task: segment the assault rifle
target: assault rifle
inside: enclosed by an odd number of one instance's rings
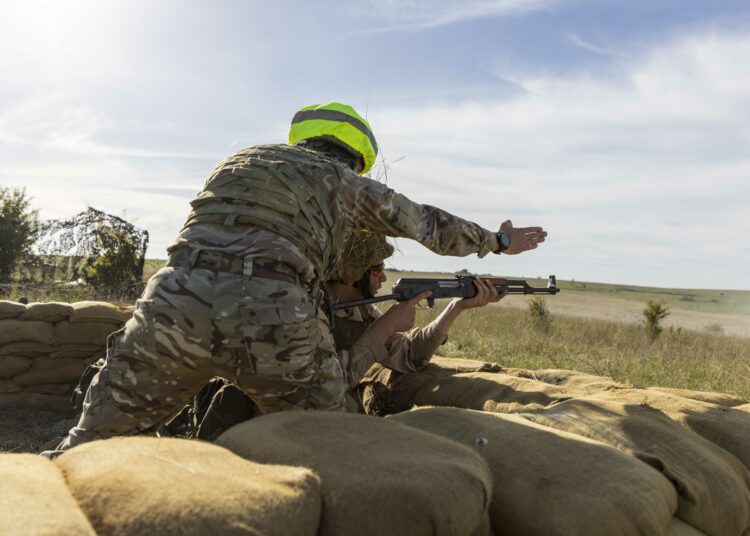
[[[392,288],[392,294],[363,299],[337,303],[333,305],[333,309],[342,309],[389,300],[406,301],[425,291],[433,292],[427,299],[428,307],[433,308],[435,299],[456,297],[470,298],[476,295],[474,280],[477,276],[467,275],[457,275],[455,279],[403,278],[399,279]],[[555,275],[549,275],[547,287],[531,287],[526,280],[518,279],[492,278],[480,278],[489,281],[500,292],[505,291],[509,294],[549,294],[554,295],[561,290],[557,288]]]

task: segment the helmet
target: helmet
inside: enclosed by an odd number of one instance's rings
[[[304,140],[315,138],[331,138],[338,141],[362,158],[364,165],[360,173],[364,173],[370,170],[374,164],[378,150],[376,140],[368,122],[357,113],[351,106],[335,102],[325,104],[307,106],[298,111],[293,118],[289,133],[289,143],[294,144]]]
[[[384,235],[364,229],[358,229],[353,231],[341,247],[339,261],[332,279],[357,281],[367,273],[369,267],[380,263],[394,254],[394,249]]]

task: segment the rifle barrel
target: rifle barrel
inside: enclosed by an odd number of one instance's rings
[[[390,295],[379,296],[371,298],[364,299],[345,302],[333,304],[333,309],[336,310],[354,307],[367,304],[380,302],[390,300],[396,299],[396,294],[388,294]]]

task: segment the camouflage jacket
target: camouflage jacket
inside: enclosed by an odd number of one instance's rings
[[[191,202],[192,210],[178,238],[169,248],[170,252],[181,246],[220,251],[240,256],[261,256],[283,262],[295,268],[305,282],[328,280],[336,262],[338,249],[352,228],[365,228],[390,236],[414,239],[438,254],[460,256],[476,253],[485,256],[495,244],[494,233],[435,207],[418,204],[377,181],[356,174],[329,156],[299,146],[279,145],[261,145],[242,150],[220,163],[209,176],[202,192]]]
[[[427,364],[438,347],[447,340],[447,335],[431,324],[421,328],[416,328],[406,333],[395,333],[383,344],[365,331],[381,314],[373,304],[348,309],[336,310],[333,333],[340,362],[341,362],[348,388],[352,390],[361,380],[367,371],[376,362],[394,371],[405,373],[417,372]]]

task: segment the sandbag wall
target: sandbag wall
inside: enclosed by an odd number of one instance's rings
[[[639,388],[603,377],[565,370],[525,370],[461,359],[436,358],[423,372],[405,375],[375,366],[364,379],[364,403],[369,412],[440,435],[479,445],[495,475],[496,492],[493,528],[504,526],[508,534],[591,534],[599,526],[602,534],[750,535],[750,416],[746,399],[730,394],[655,387]],[[627,502],[628,494],[644,497],[643,490],[661,491],[658,497]],[[597,454],[587,453],[575,439],[595,442]],[[613,450],[630,457],[630,468],[611,457]],[[596,482],[596,474],[614,477],[616,481]],[[605,522],[619,519],[628,521],[609,528]],[[658,474],[661,485],[647,484]],[[415,406],[435,406],[427,409],[409,409]],[[578,479],[590,469],[594,474]]]
[[[434,407],[408,408],[384,418],[329,412],[282,412],[251,419],[228,430],[213,443],[172,438],[120,437],[86,443],[70,450],[51,462],[29,454],[0,454],[0,477],[6,493],[0,494],[0,534],[267,534],[467,536],[544,534],[554,536],[602,534],[617,536],[749,536],[750,532],[750,418],[746,399],[726,394],[655,388],[639,389],[604,378],[572,371],[509,369],[493,363],[438,358],[422,373],[401,376],[377,369],[368,377],[369,402],[381,409],[427,403]]]
[[[117,330],[132,316],[132,308],[120,307],[106,302],[84,301],[69,304],[54,302],[24,304],[0,300],[0,394],[33,393],[62,396],[70,393],[76,385],[84,368],[105,354],[107,335]]]

